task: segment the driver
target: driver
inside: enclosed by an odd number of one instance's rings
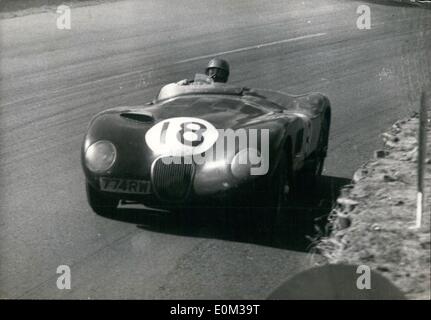
[[[228,62],[225,60],[217,58],[213,58],[215,59],[210,60],[205,70],[205,74],[211,78],[212,78],[214,82],[217,82],[226,83],[228,80],[230,70]]]
[[[205,75],[214,83],[218,83],[225,84],[228,80],[230,70],[229,69],[229,65],[227,61],[222,59],[216,58],[212,58],[209,62],[205,70]],[[163,99],[170,96],[179,90],[187,89],[181,86],[186,86],[195,84],[196,85],[203,84],[200,83],[199,74],[195,75],[195,80],[190,80],[186,79],[173,83],[168,84],[161,88],[160,93],[159,91],[158,99]],[[205,81],[203,83],[207,84]]]
[[[207,66],[205,70],[205,74],[215,82],[222,83],[227,83],[230,72],[230,68],[228,63],[225,59],[214,58],[209,61]],[[195,81],[193,80],[184,79],[176,83],[178,85],[187,85],[191,84]]]

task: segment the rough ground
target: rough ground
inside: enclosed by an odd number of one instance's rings
[[[388,278],[404,292],[409,299],[430,299],[430,235],[431,193],[431,123],[428,119],[426,174],[425,179],[426,190],[425,197],[425,207],[422,226],[419,230],[409,229],[414,225],[416,210],[416,174],[417,158],[418,114],[413,117],[396,122],[388,132],[383,134],[384,146],[383,150],[376,151],[374,159],[365,164],[354,174],[353,183],[344,188],[330,217],[329,230],[332,230],[329,237],[323,238],[317,247],[330,263],[365,264]]]
[[[118,0],[0,0],[0,19],[18,17],[36,13],[45,12],[55,12],[57,7],[60,5],[68,5],[72,7],[77,7],[89,5],[94,5],[100,3],[111,1],[120,1]]]
[[[427,0],[369,0],[369,2],[377,4],[391,4],[391,2],[395,4],[392,5],[398,5],[415,6],[419,6],[423,8],[430,9],[431,9],[431,1]]]
[[[17,17],[35,13],[44,12],[55,11],[58,6],[63,4],[73,6],[71,7],[76,7],[88,5],[94,5],[98,3],[112,1],[121,1],[119,0],[0,0],[0,19]],[[411,5],[419,5],[425,8],[431,8],[431,1],[411,0],[374,0],[375,4],[384,3],[389,1]]]
[[[396,2],[406,3],[415,4],[421,6],[425,8],[431,8],[431,1],[427,0],[392,0]]]

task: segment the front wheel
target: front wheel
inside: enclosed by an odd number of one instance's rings
[[[284,154],[276,170],[266,184],[264,190],[254,193],[251,197],[246,200],[248,210],[246,210],[247,217],[245,217],[253,230],[257,231],[258,235],[271,242],[274,236],[276,223],[281,213],[285,198],[286,187],[288,184],[288,163],[287,158]]]
[[[119,202],[119,200],[103,193],[93,188],[87,181],[86,186],[87,199],[90,206],[95,213],[102,216],[108,217],[114,215]]]
[[[316,188],[318,178],[322,175],[324,164],[328,146],[329,130],[329,121],[325,119],[323,122],[321,130],[317,147],[315,151],[305,162],[304,166],[300,173],[299,178],[298,184],[303,187],[300,189],[303,191]]]
[[[306,188],[315,188],[318,178],[322,175],[324,164],[325,157],[320,156],[316,156],[306,160],[306,162],[298,177],[300,180],[297,184]]]

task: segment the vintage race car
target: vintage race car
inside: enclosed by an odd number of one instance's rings
[[[186,85],[172,84],[163,87],[156,99],[142,106],[112,108],[95,115],[89,125],[82,147],[82,164],[86,179],[88,203],[95,212],[102,215],[115,213],[120,200],[138,201],[150,207],[170,209],[207,205],[213,205],[218,208],[229,207],[263,208],[266,215],[278,212],[286,193],[293,188],[298,180],[308,182],[308,186],[312,188],[313,178],[321,174],[327,151],[331,117],[331,111],[329,99],[320,93],[295,96],[276,91],[245,88],[216,83],[202,75],[196,77],[195,81]]]

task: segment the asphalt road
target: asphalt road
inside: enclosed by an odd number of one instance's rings
[[[355,169],[372,155],[372,151],[380,146],[379,135],[397,119],[410,113],[416,106],[418,91],[430,69],[430,53],[431,11],[396,5],[367,3],[371,8],[372,30],[357,30],[357,7],[366,2],[337,0],[271,1],[150,1],[125,1],[72,9],[72,30],[57,30],[55,11],[0,21],[0,298],[247,298],[254,299],[265,298],[288,277],[311,266],[312,261],[305,236],[313,234],[312,219],[326,214],[340,186],[348,182]],[[124,209],[121,222],[96,216],[87,205],[80,161],[80,147],[87,124],[93,114],[108,107],[141,104],[152,99],[164,83],[190,77],[203,70],[209,56],[223,52],[231,65],[231,83],[255,87],[277,89],[293,93],[320,91],[330,96],[333,107],[333,122],[329,153],[319,193],[286,206],[286,214],[298,214],[282,220],[272,242],[264,242],[257,238],[237,238],[234,230],[228,230],[216,215],[203,212],[194,219],[178,222],[168,214],[156,214],[134,209]],[[58,265],[70,265],[72,276],[72,290],[59,290],[56,286]]]

